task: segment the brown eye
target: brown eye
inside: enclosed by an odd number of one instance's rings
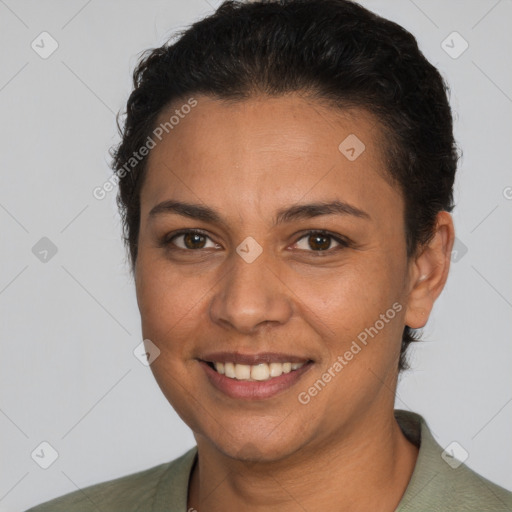
[[[332,235],[329,233],[322,231],[312,231],[300,238],[296,245],[298,245],[301,240],[305,240],[305,246],[299,249],[311,252],[316,252],[327,251],[331,249],[332,241],[335,241],[339,246],[343,247],[347,247],[348,243],[340,237]]]
[[[194,249],[203,248],[205,243],[205,238],[207,238],[202,235],[197,233],[188,233],[183,236],[184,245],[189,249]]]
[[[171,237],[166,237],[163,242],[164,246],[174,245],[179,249],[192,251],[202,249],[204,249],[209,238],[209,237],[201,232],[193,230],[187,230],[175,234]],[[181,244],[175,242],[180,239],[182,240]],[[213,243],[213,247],[217,246]]]

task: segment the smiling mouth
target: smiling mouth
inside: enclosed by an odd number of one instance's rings
[[[230,362],[213,362],[203,361],[218,373],[232,379],[242,381],[267,381],[285,374],[293,372],[312,362],[308,361],[298,363],[286,362],[282,363],[278,362],[256,364],[256,365],[237,364]]]

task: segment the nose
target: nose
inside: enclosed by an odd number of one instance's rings
[[[272,255],[268,254],[264,250],[255,260],[249,263],[236,253],[231,256],[227,273],[221,280],[217,291],[214,295],[210,304],[210,315],[213,322],[245,334],[251,334],[269,324],[281,325],[286,323],[292,315],[292,292],[279,275],[279,264]]]

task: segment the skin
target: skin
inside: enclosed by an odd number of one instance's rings
[[[255,97],[235,104],[197,95],[198,105],[149,153],[146,179],[141,191],[141,220],[135,280],[144,338],[150,339],[162,351],[150,366],[158,383],[171,405],[194,432],[199,456],[190,481],[188,507],[212,512],[230,510],[261,511],[332,510],[334,502],[338,511],[394,511],[407,487],[419,450],[404,437],[393,415],[399,351],[403,326],[423,327],[447,279],[454,236],[452,216],[441,211],[433,240],[410,260],[406,254],[403,197],[386,176],[383,153],[386,133],[372,115],[362,110],[340,112],[297,94],[277,98]],[[294,386],[272,398],[258,401],[237,400],[227,397],[210,384],[197,358],[211,351],[280,352],[312,359],[315,363]],[[307,391],[366,328],[374,324],[396,302],[403,308],[306,406],[298,401],[298,393]],[[326,215],[274,225],[275,212],[284,206],[339,199],[369,213],[370,220],[347,215]],[[168,199],[198,203],[216,209],[224,221],[218,224],[171,214],[149,217],[151,208]],[[355,161],[349,161],[337,147],[350,134],[356,134],[367,148]],[[248,235],[256,240],[264,252],[249,264],[235,250]],[[202,229],[207,237],[187,243],[183,235],[165,246],[158,242],[179,229]],[[350,240],[348,248],[329,238],[316,243],[306,232],[313,229],[327,230]],[[162,113],[161,120],[167,120],[178,104]]]

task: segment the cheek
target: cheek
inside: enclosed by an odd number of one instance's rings
[[[321,279],[305,279],[295,283],[294,290],[298,297],[304,297],[302,309],[300,313],[320,336],[325,344],[327,362],[335,361],[338,356],[343,355],[349,350],[353,350],[353,354],[347,354],[351,361],[356,360],[363,364],[349,364],[347,369],[354,377],[360,367],[369,365],[375,368],[392,364],[399,348],[402,330],[403,298],[401,294],[402,273],[397,264],[383,254],[367,254],[359,263],[337,269]]]
[[[385,310],[396,300],[400,280],[393,265],[384,258],[378,255],[368,253],[352,260],[349,264],[331,270],[322,276],[306,277],[296,280],[294,290],[316,313],[321,314],[322,318],[327,319],[349,330],[356,325],[355,319],[370,317],[385,306]]]
[[[145,339],[149,339],[160,349],[160,354],[152,363],[150,368],[163,394],[185,422],[190,426],[197,428],[193,404],[197,404],[200,395],[195,388],[195,380],[190,378],[190,360],[189,353],[193,349],[194,336],[193,331],[197,329],[198,317],[196,308],[202,293],[198,286],[194,287],[176,271],[170,272],[168,265],[163,265],[156,261],[151,262],[141,257],[136,282],[136,289],[142,325],[142,334]]]
[[[174,337],[174,331],[191,317],[194,318],[194,310],[203,292],[198,285],[194,286],[177,271],[170,272],[168,267],[161,264],[156,261],[150,262],[145,261],[141,258],[140,265],[137,271],[136,290],[138,304],[141,317],[143,336],[152,339],[163,341],[170,337]]]

